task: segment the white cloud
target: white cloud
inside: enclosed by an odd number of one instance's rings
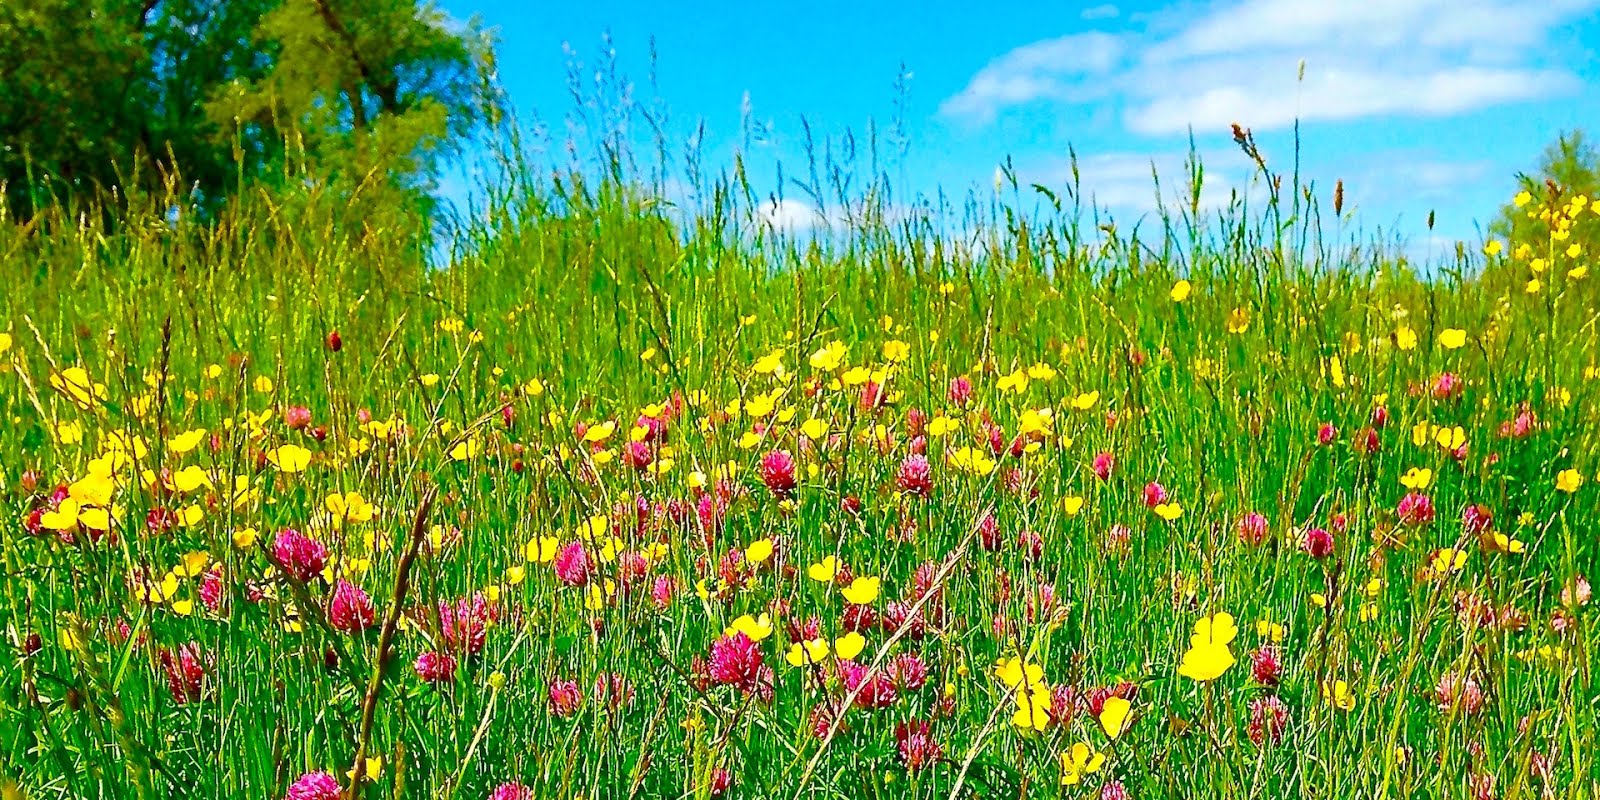
[[[1071,101],[1087,93],[1076,90],[1076,76],[1102,73],[1112,68],[1122,56],[1122,41],[1115,35],[1093,32],[1065,36],[1037,42],[1014,49],[995,60],[978,72],[963,91],[945,100],[940,107],[941,113],[989,121],[999,109],[1040,99]]]
[[[1341,120],[1400,115],[1442,116],[1575,91],[1582,82],[1572,71],[1538,63],[1555,29],[1600,5],[1600,0],[1548,0],[1537,4],[1506,0],[1237,0],[1221,3],[1172,30],[1132,29],[1116,34],[1086,32],[1024,45],[990,62],[939,109],[946,116],[985,124],[1004,110],[1042,102],[1073,104],[1101,103],[1116,108],[1128,130],[1149,135],[1177,133],[1190,128],[1222,132],[1234,121],[1262,131],[1286,127],[1296,120]],[[1178,11],[1140,17],[1165,23]]]
[[[1308,70],[1304,82],[1298,82],[1294,71],[1271,73],[1194,92],[1178,92],[1151,97],[1132,105],[1124,115],[1127,128],[1144,134],[1163,134],[1192,128],[1219,132],[1235,121],[1263,131],[1291,126],[1295,120],[1345,120],[1384,115],[1448,116],[1514,101],[1572,90],[1580,85],[1575,75],[1559,70],[1471,67],[1459,67],[1414,74],[1393,74],[1372,68]]]
[[[1326,49],[1332,47],[1370,51],[1402,47],[1434,49],[1484,48],[1523,48],[1541,43],[1550,28],[1594,5],[1586,0],[1545,0],[1539,4],[1502,0],[1306,0],[1247,0],[1217,8],[1152,50],[1151,57],[1157,60],[1280,49]]]
[[[794,233],[803,233],[825,222],[823,215],[813,206],[805,201],[786,198],[781,200],[775,199],[762,205],[759,213],[762,221],[776,230]]]
[[[1085,9],[1080,14],[1080,18],[1087,21],[1091,21],[1115,18],[1119,16],[1120,12],[1117,6],[1109,4],[1102,4]]]

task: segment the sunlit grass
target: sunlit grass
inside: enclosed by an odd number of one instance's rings
[[[1323,238],[1317,189],[1282,184],[1261,161],[1261,207],[1178,208],[1140,232],[1091,224],[1069,195],[1006,186],[955,236],[928,213],[882,211],[813,235],[779,236],[737,181],[717,184],[725,203],[671,210],[636,186],[508,183],[458,235],[449,266],[432,270],[401,217],[341,208],[335,197],[245,198],[206,224],[163,213],[55,211],[35,222],[0,225],[0,262],[15,278],[0,322],[0,478],[4,503],[3,780],[28,797],[132,796],[331,797],[354,786],[363,797],[656,796],[1590,796],[1594,791],[1593,621],[1596,337],[1587,255],[1549,240],[1465,244],[1454,260],[1422,276],[1397,253]],[[1568,198],[1524,198],[1556,231],[1600,225],[1593,208]]]

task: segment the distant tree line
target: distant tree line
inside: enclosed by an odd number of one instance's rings
[[[1490,231],[1517,243],[1542,243],[1548,239],[1550,222],[1539,217],[1540,207],[1570,208],[1578,198],[1584,209],[1579,216],[1593,215],[1595,211],[1590,205],[1600,201],[1600,152],[1582,129],[1562,134],[1546,148],[1536,170],[1518,175],[1519,188],[1529,194],[1531,201],[1520,207],[1513,202],[1504,205]],[[1600,256],[1600,238],[1588,232],[1600,229],[1600,225],[1574,225],[1562,249],[1575,243],[1591,258]],[[1537,252],[1540,257],[1547,253]]]
[[[456,23],[434,7],[407,0],[3,0],[0,4],[0,183],[10,215],[23,218],[65,197],[95,192],[101,199],[178,189],[193,207],[202,210],[250,184],[305,180],[308,173],[325,182],[376,186],[426,210],[429,184],[440,165],[482,118],[492,79],[492,41],[475,24]]]

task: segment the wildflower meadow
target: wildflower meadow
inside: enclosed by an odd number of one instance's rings
[[[1302,183],[1235,129],[1255,175],[1222,209],[1182,198],[1139,227],[1098,216],[1077,191],[1005,181],[972,197],[954,225],[932,205],[891,209],[868,192],[825,230],[774,227],[738,171],[711,179],[694,203],[663,203],[647,181],[513,169],[442,241],[424,245],[413,220],[304,183],[201,213],[180,213],[182,188],[110,201],[63,197],[29,218],[0,218],[0,565],[0,785],[4,798],[489,798],[1049,797],[1586,798],[1596,795],[1596,578],[1600,349],[1590,243],[1600,241],[1600,203],[1552,183],[1507,198],[1518,224],[1423,262],[1339,226],[1345,188]]]

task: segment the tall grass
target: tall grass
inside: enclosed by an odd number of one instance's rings
[[[1595,791],[1594,613],[1581,579],[1595,574],[1595,293],[1557,239],[1479,257],[1479,242],[1421,274],[1397,250],[1344,231],[1342,189],[1301,185],[1293,165],[1268,164],[1242,129],[1237,144],[1257,164],[1251,190],[1220,209],[1200,205],[1198,160],[1160,214],[1135,226],[1085,204],[1081,187],[1002,186],[962,198],[896,198],[874,147],[815,146],[802,195],[834,213],[813,230],[783,231],[741,167],[705,175],[697,152],[673,159],[664,121],[618,94],[619,116],[589,119],[594,155],[554,169],[513,118],[493,130],[481,203],[432,246],[427,222],[349,190],[292,180],[238,197],[201,222],[176,187],[160,198],[68,198],[30,221],[0,220],[1,299],[0,482],[6,647],[0,649],[0,776],[10,797],[282,797],[303,774],[326,770],[354,796],[481,797],[511,781],[539,796],[1044,796],[1590,797]],[[834,651],[849,627],[864,634],[857,664],[894,678],[886,708],[826,713],[884,689],[845,681],[838,659],[796,668],[785,657],[797,641],[822,637]],[[1237,620],[1233,667],[1207,683],[1179,675],[1197,620]],[[771,675],[727,686],[706,661],[765,613],[773,632],[756,644]],[[59,484],[89,493],[96,475],[114,490],[112,535],[60,516]],[[999,658],[1039,665],[1051,722],[1031,733],[1012,721],[1034,682],[996,679]],[[810,572],[829,555],[883,587],[864,612]],[[327,573],[299,581],[275,539],[291,527],[327,545]],[[376,606],[365,632],[341,631],[333,584],[358,585]],[[423,652],[454,656],[454,675],[431,682],[413,665]],[[1600,220],[1565,196],[1532,201],[1590,228]],[[1254,673],[1273,628],[1282,625],[1275,682]],[[1107,758],[1068,786],[1076,742]],[[916,608],[927,631],[892,625],[892,601]],[[566,680],[584,697],[568,716],[551,701]],[[1122,732],[1104,714],[1109,695],[1132,703]],[[587,584],[572,587],[572,544],[587,551]],[[353,491],[377,507],[369,522],[346,510]],[[778,451],[793,456],[798,487],[785,491]],[[286,470],[290,445],[313,454],[305,471]],[[612,674],[627,687],[612,700],[595,683]],[[925,495],[914,455],[930,461]],[[182,483],[195,465],[210,485]]]

